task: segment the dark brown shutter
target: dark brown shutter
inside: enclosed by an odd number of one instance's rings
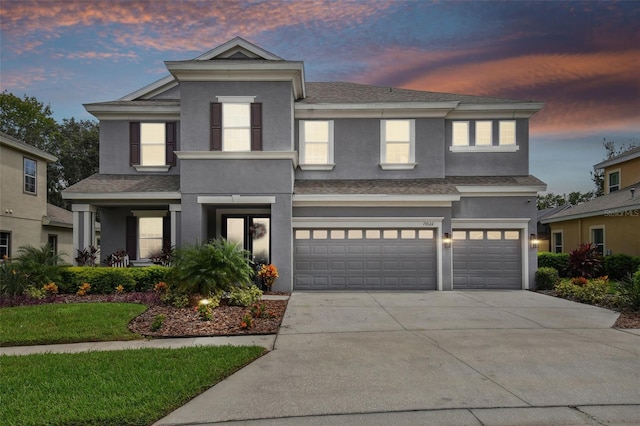
[[[222,151],[222,103],[211,103],[210,123],[211,127],[210,142],[210,149],[213,151]]]
[[[169,249],[171,246],[171,224],[170,215],[167,215],[163,217],[163,249]]]
[[[130,122],[130,165],[140,165],[140,122]]]
[[[129,258],[133,260],[137,259],[137,230],[138,218],[134,216],[127,216],[126,221],[126,251],[129,256]]]
[[[262,103],[251,103],[251,151],[262,151]]]
[[[166,122],[166,165],[176,166],[176,157],[174,152],[177,148],[176,137],[176,122]]]

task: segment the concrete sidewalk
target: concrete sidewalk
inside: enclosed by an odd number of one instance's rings
[[[199,396],[159,421],[157,425],[233,422],[240,424],[510,424],[640,424],[640,336],[637,331],[611,329],[618,313],[526,291],[469,291],[465,292],[360,293],[293,293],[273,351]]]

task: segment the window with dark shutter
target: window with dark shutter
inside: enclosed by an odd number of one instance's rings
[[[166,125],[166,165],[176,166],[176,159],[175,152],[177,148],[176,138],[177,138],[176,126],[176,122],[167,122]]]
[[[215,151],[222,151],[222,103],[215,102],[217,103],[211,103],[210,116],[211,133],[210,136],[210,150]]]
[[[130,165],[140,165],[140,122],[130,122],[130,156]]]
[[[262,151],[262,103],[251,103],[251,151]]]

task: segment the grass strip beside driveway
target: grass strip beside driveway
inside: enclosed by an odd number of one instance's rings
[[[262,347],[223,347],[194,347],[175,349],[145,349],[69,354],[38,354],[23,356],[0,356],[0,389],[2,393],[2,403],[0,407],[0,418],[9,425],[148,425],[164,416],[266,352]]]
[[[130,332],[127,327],[130,321],[147,309],[147,305],[128,303],[73,303],[69,304],[48,304],[29,306],[22,306],[0,309],[0,346],[14,346],[104,341],[141,339],[140,335]]]

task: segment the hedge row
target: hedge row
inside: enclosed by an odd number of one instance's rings
[[[633,274],[640,269],[640,256],[632,256],[625,254],[614,254],[603,257],[603,268],[602,275],[608,275],[610,279],[619,280],[625,277],[629,274]],[[538,254],[538,268],[552,268],[556,269],[561,277],[570,277],[568,270],[569,254],[565,253],[558,253],[542,252]]]
[[[57,284],[58,288],[61,293],[75,293],[83,283],[88,283],[91,285],[90,294],[112,294],[119,285],[122,285],[125,292],[142,291],[141,292],[153,290],[154,286],[160,281],[164,281],[169,268],[161,266],[153,266],[138,268],[83,267],[75,266],[62,269],[62,280]]]

